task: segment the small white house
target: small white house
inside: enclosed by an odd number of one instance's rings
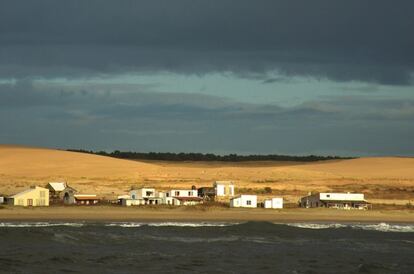
[[[264,208],[281,209],[283,208],[283,198],[270,198],[272,199],[268,199],[264,200]]]
[[[252,208],[256,208],[257,206],[257,195],[240,195],[240,196],[230,199],[230,207],[239,207]]]
[[[154,205],[163,204],[165,199],[163,197],[163,193],[159,193],[153,188],[141,188],[139,189],[131,190],[128,198],[122,198],[121,204],[124,205],[128,206],[135,205]]]
[[[323,207],[345,209],[368,209],[371,205],[366,201],[363,193],[317,193],[315,194],[311,194],[307,196],[301,198],[299,202],[301,207],[310,208],[319,207]]]
[[[169,205],[193,205],[197,204],[202,203],[202,198],[198,197],[198,194],[197,190],[189,189],[191,190],[171,190],[165,193],[165,203]]]
[[[3,204],[4,202],[4,197],[2,196],[0,196],[0,204]]]
[[[233,197],[235,192],[234,191],[234,183],[231,181],[216,181],[213,185],[213,186],[215,190],[215,196],[218,197]]]

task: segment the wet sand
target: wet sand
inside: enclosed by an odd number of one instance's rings
[[[66,207],[62,206],[58,206],[39,208],[30,208],[12,207],[6,206],[0,210],[0,221],[154,221],[158,222],[169,221],[175,221],[198,222],[206,221],[229,222],[252,221],[287,222],[383,222],[406,223],[414,223],[414,210],[370,210],[366,211],[354,210],[349,211],[333,209],[285,209],[281,210],[267,209],[241,209],[219,208],[191,207],[184,207],[172,208],[164,207],[160,208],[140,207],[98,206],[89,207],[73,206]]]

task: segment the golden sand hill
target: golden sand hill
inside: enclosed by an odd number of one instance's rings
[[[0,194],[11,194],[31,185],[45,185],[50,181],[66,181],[72,186],[85,193],[97,193],[103,196],[111,196],[125,193],[133,186],[146,185],[163,189],[195,186],[210,186],[214,180],[233,180],[237,183],[238,193],[262,193],[265,187],[271,187],[274,195],[282,195],[292,201],[310,191],[362,191],[373,201],[381,202],[404,203],[414,198],[414,159],[391,157],[365,158],[346,160],[324,161],[312,163],[284,162],[259,162],[237,163],[199,162],[144,162],[124,160],[94,155],[49,149],[2,145],[0,149]]]

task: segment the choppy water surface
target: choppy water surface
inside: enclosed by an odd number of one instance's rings
[[[140,273],[147,272],[180,273],[414,273],[414,225],[404,224],[312,224],[307,223],[275,224],[263,222],[253,222],[236,224],[228,223],[176,223],[172,222],[154,223],[127,222],[123,223],[98,223],[0,222],[0,272],[9,273],[48,273],[71,272],[116,273]]]

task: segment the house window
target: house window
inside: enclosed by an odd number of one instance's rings
[[[146,196],[152,196],[152,192],[151,191],[147,191],[146,194]]]
[[[179,191],[175,191],[175,196],[180,196],[180,192]]]
[[[192,196],[192,192],[190,190],[188,193],[188,196]]]
[[[330,194],[327,194],[326,197],[329,198],[330,198]]]
[[[170,197],[170,193],[168,191],[166,194],[166,197]]]
[[[247,200],[246,203],[247,205],[251,205],[251,200]]]
[[[133,198],[131,199],[136,199],[136,197],[134,193],[131,197]]]

